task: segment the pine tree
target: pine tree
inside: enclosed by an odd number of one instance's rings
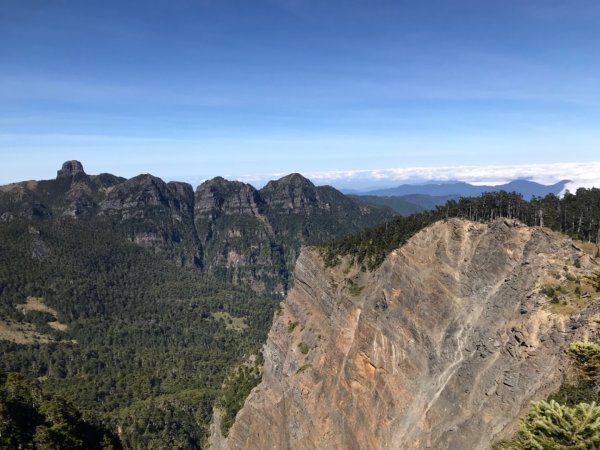
[[[572,360],[578,373],[584,380],[591,381],[596,381],[600,379],[600,345],[590,342],[573,342],[566,351],[567,356]]]
[[[508,448],[518,450],[589,450],[600,448],[600,408],[594,403],[581,403],[573,408],[559,404],[554,401],[547,402],[546,401],[534,402],[527,416],[522,421],[518,440]]]

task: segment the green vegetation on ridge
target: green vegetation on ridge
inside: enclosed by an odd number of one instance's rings
[[[499,192],[487,193],[475,198],[464,198],[457,201],[450,200],[445,206],[438,207],[433,211],[420,213],[405,217],[398,217],[386,224],[319,246],[320,253],[328,266],[337,265],[341,257],[348,256],[355,262],[367,269],[371,270],[379,266],[390,252],[399,247],[417,232],[439,220],[451,218],[464,218],[469,220],[486,222],[501,217],[517,220],[529,226],[541,225],[569,235],[576,239],[598,243],[600,239],[600,189],[594,188],[590,189],[580,188],[575,194],[567,193],[561,198],[551,194],[543,198],[535,198],[530,201],[523,200],[522,196],[515,193]]]

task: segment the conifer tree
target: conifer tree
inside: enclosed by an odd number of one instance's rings
[[[572,408],[567,406],[561,405],[554,401],[547,402],[546,401],[534,402],[528,414],[521,422],[521,427],[518,440],[510,446],[504,448],[518,450],[588,450],[600,448],[600,408],[594,403],[581,403]]]
[[[596,381],[600,379],[600,345],[590,342],[573,342],[569,347],[566,352],[567,355],[573,362],[577,371],[582,378],[587,381]]]

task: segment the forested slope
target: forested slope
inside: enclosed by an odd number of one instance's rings
[[[0,370],[43,378],[43,389],[60,395],[74,404],[90,419],[106,423],[113,430],[120,428],[125,447],[195,448],[199,446],[225,375],[246,355],[258,349],[265,338],[277,299],[257,295],[251,290],[205,282],[200,272],[191,268],[179,268],[142,247],[126,241],[104,224],[67,219],[57,222],[14,221],[3,225],[0,235],[0,291],[2,299],[0,313],[3,323],[31,324],[44,338],[22,344],[0,339]],[[54,313],[25,309],[26,299],[36,299]],[[227,319],[231,317],[243,318],[243,330],[231,330]],[[44,246],[43,255],[32,258],[32,249]],[[65,325],[64,331],[48,326],[55,321]]]
[[[405,242],[419,230],[439,220],[457,217],[476,221],[487,222],[499,217],[504,217],[531,226],[544,226],[568,235],[575,239],[600,244],[600,188],[579,188],[575,194],[568,192],[561,198],[551,194],[542,198],[534,198],[530,201],[525,201],[521,195],[515,193],[501,192],[486,193],[479,197],[463,198],[457,201],[451,200],[446,205],[438,207],[433,211],[420,213],[405,217],[397,217],[392,221],[381,226],[363,231],[320,246],[321,253],[328,265],[336,264],[341,256],[351,256],[353,260],[367,268],[373,269],[381,264],[386,256]]]
[[[275,310],[291,279],[290,274],[301,245],[316,245],[382,222],[394,213],[349,199],[330,187],[317,187],[297,173],[275,181],[259,191],[246,184],[219,179],[211,180],[194,191],[185,183],[168,183],[146,174],[128,180],[107,174],[88,176],[77,162],[67,162],[55,180],[20,183],[0,188],[0,373],[18,373],[39,381],[42,392],[70,402],[88,423],[116,433],[125,448],[201,448],[216,404],[221,405],[225,422],[231,423],[249,390],[261,379],[255,368]],[[541,224],[583,239],[598,242],[599,190],[592,188],[558,198],[553,196],[526,202],[516,194],[500,193],[452,202],[432,212],[409,216],[321,246],[321,252],[330,265],[347,253],[366,268],[376,267],[388,253],[421,228],[441,218],[462,217],[484,221],[503,215],[532,225]],[[246,361],[255,361],[246,369],[236,369]]]

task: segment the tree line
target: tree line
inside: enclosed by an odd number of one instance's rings
[[[448,201],[444,206],[438,206],[435,210],[397,218],[381,226],[365,230],[353,235],[318,246],[320,252],[327,265],[331,266],[339,263],[341,257],[348,256],[356,263],[367,269],[371,270],[379,266],[390,252],[403,244],[415,233],[439,220],[454,218],[462,218],[479,222],[487,222],[502,217],[531,226],[543,226],[568,235],[573,238],[600,244],[600,188],[580,188],[573,194],[568,191],[561,197],[551,194],[544,197],[535,197],[528,201],[517,193],[504,191],[485,193],[480,196]]]

